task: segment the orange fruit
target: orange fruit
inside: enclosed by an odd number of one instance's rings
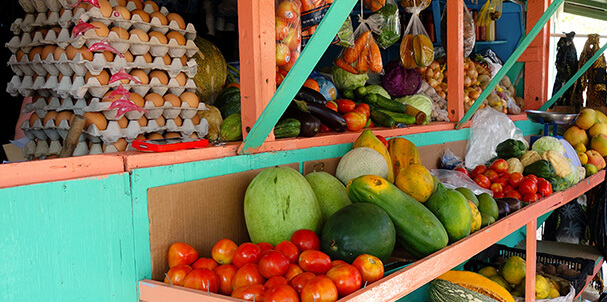
[[[320,90],[320,88],[318,82],[313,79],[308,79],[304,82],[303,86],[315,90],[319,92]]]

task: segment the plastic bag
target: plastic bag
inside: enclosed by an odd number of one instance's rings
[[[485,189],[479,186],[469,177],[462,172],[453,170],[437,169],[433,169],[429,171],[433,175],[446,187],[452,189],[463,187],[470,189],[475,195],[479,195],[485,193],[493,195],[492,191]]]
[[[344,47],[352,47],[354,44],[354,31],[352,21],[350,16],[348,16],[346,20],[342,25],[340,29],[337,34],[337,40],[336,45]]]
[[[426,81],[422,81],[421,92],[431,98],[433,102],[433,107],[432,112],[430,117],[432,121],[444,121],[448,122],[449,120],[447,108],[447,101],[440,96],[433,87],[429,85]]]
[[[373,37],[372,33],[367,24],[367,20],[362,20],[354,33],[355,39],[354,46],[344,49],[335,61],[335,65],[353,74],[361,74],[366,73],[369,71],[373,73],[381,73],[383,70],[383,66],[380,49]]]
[[[463,161],[461,157],[457,156],[451,151],[448,148],[444,153],[441,159],[440,166],[440,168],[445,169],[452,170],[458,167],[463,165]]]
[[[570,288],[569,293],[565,296],[563,296],[551,299],[537,299],[534,301],[539,302],[571,302],[573,301],[575,297],[576,291],[570,283]],[[524,302],[526,298],[522,297],[514,297],[515,301],[518,302]]]
[[[299,0],[277,0],[276,5],[276,16],[275,20],[276,24],[276,63],[279,68],[285,72],[289,71],[299,56],[301,48],[300,4]],[[281,75],[278,73],[277,77]]]
[[[386,1],[387,0],[363,0],[363,2],[364,6],[371,10],[372,12],[376,12],[379,10],[385,5]]]
[[[319,0],[301,0],[301,13],[302,43],[302,47],[304,47],[315,31],[319,24],[326,14],[331,5],[333,1]],[[333,41],[336,43],[337,39]]]
[[[472,169],[479,165],[485,164],[493,158],[497,156],[496,150],[496,146],[500,143],[508,139],[514,139],[522,141],[528,145],[524,138],[521,130],[516,127],[510,118],[506,115],[488,107],[477,111],[472,119],[472,124],[470,128],[470,133],[467,145],[465,159],[465,164],[468,169]]]
[[[418,67],[422,68],[430,65],[434,60],[434,48],[432,42],[429,37],[419,16],[420,12],[425,8],[422,1],[418,6],[406,7],[407,12],[412,13],[411,18],[405,30],[402,42],[400,48],[400,56],[404,67],[410,69]]]
[[[388,48],[399,40],[401,36],[401,30],[399,10],[396,4],[395,0],[387,0],[385,5],[368,19],[368,24],[374,34],[378,46],[384,49]]]
[[[464,3],[464,30],[463,34],[464,46],[464,57],[467,57],[473,52],[476,39],[474,18]],[[449,50],[447,43],[447,30],[446,9],[444,9],[441,18],[441,40],[444,48]]]
[[[431,0],[400,0],[400,5],[404,8],[410,13],[409,9],[416,7],[421,8],[421,11],[425,9],[431,4]]]

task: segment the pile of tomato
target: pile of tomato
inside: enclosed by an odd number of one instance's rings
[[[477,165],[469,175],[478,185],[486,189],[490,189],[493,193],[493,198],[515,198],[527,203],[533,203],[544,197],[550,196],[553,192],[551,183],[543,178],[539,178],[532,174],[525,176],[521,173],[517,172],[511,173],[507,172],[509,167],[507,161],[503,159],[496,160],[488,167],[484,165]],[[461,169],[461,172],[468,173],[465,169]]]
[[[370,118],[370,105],[363,103],[355,103],[354,101],[347,99],[337,99],[334,101],[327,101],[326,107],[342,114],[346,122],[348,130],[353,131],[357,131],[363,129],[363,128],[374,127],[374,125]],[[326,126],[320,130],[322,131],[331,131]]]
[[[190,245],[183,243],[175,243],[170,246],[168,254],[169,269],[163,282],[171,284],[229,296],[250,301],[319,302],[335,301],[381,278],[384,273],[383,263],[376,257],[366,254],[358,256],[352,264],[339,260],[331,260],[329,256],[320,250],[320,238],[312,231],[303,229],[295,232],[289,241],[284,241],[274,246],[263,242],[256,244],[245,242],[239,246],[230,239],[221,239],[212,247],[211,258],[198,258],[198,252]]]

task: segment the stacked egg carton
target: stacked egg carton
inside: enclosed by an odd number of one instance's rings
[[[192,78],[196,75],[197,65],[192,57],[198,50],[194,42],[196,32],[192,24],[186,24],[178,14],[169,14],[165,7],[159,8],[153,1],[127,0],[98,0],[100,8],[85,3],[71,9],[76,0],[19,0],[26,13],[24,19],[17,19],[10,28],[16,35],[6,46],[14,53],[8,64],[16,74],[8,84],[7,91],[13,95],[32,97],[32,103],[26,106],[25,112],[33,112],[29,121],[25,121],[21,127],[32,141],[23,149],[27,158],[44,158],[58,155],[74,114],[83,115],[88,120],[74,155],[92,154],[130,150],[132,140],[146,138],[151,139],[180,136],[193,137],[204,137],[208,131],[208,122],[197,115],[198,111],[207,109],[194,92],[196,87]],[[116,97],[111,93],[121,85],[130,92],[130,100],[146,111],[133,111],[117,116],[118,109],[109,109]],[[124,57],[108,51],[90,53],[87,49],[94,44],[105,40]],[[96,27],[72,40],[72,29],[80,22],[86,22]],[[138,79],[139,83],[126,79],[110,83],[111,76],[121,71]]]

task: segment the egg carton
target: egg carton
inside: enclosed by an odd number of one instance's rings
[[[24,157],[28,160],[41,159],[45,159],[50,156],[54,155],[58,156],[60,154],[62,146],[60,141],[56,141],[51,140],[50,142],[46,140],[30,140],[24,147],[22,151]]]
[[[65,139],[67,136],[70,126],[67,120],[56,121],[55,119],[48,119],[45,124],[42,119],[34,120],[34,124],[30,124],[30,121],[24,121],[21,126],[21,128],[24,132],[27,137],[31,140],[36,139],[44,140],[48,139],[52,140]],[[78,141],[85,141],[87,137],[84,132],[79,137]]]
[[[60,11],[63,6],[61,2],[57,0],[19,0],[19,3],[25,12],[30,13],[34,13],[36,12],[41,13],[45,13],[50,10],[56,12]]]
[[[25,53],[29,53],[33,47],[40,46],[51,45],[55,45],[59,39],[65,40],[65,36],[70,37],[70,33],[68,29],[62,28],[59,33],[58,33],[53,30],[49,30],[45,36],[42,32],[36,31],[33,35],[29,32],[25,32],[20,35],[22,36],[14,36],[5,46],[15,55],[20,49]],[[65,48],[69,44],[65,44]]]
[[[58,25],[64,28],[69,28],[73,23],[73,16],[71,10],[65,10],[60,16],[60,12],[50,11],[46,14],[40,13],[36,15],[31,13],[27,13],[23,18],[17,18],[11,25],[11,30],[15,35],[19,35],[23,32],[30,32],[35,28],[55,26]]]

